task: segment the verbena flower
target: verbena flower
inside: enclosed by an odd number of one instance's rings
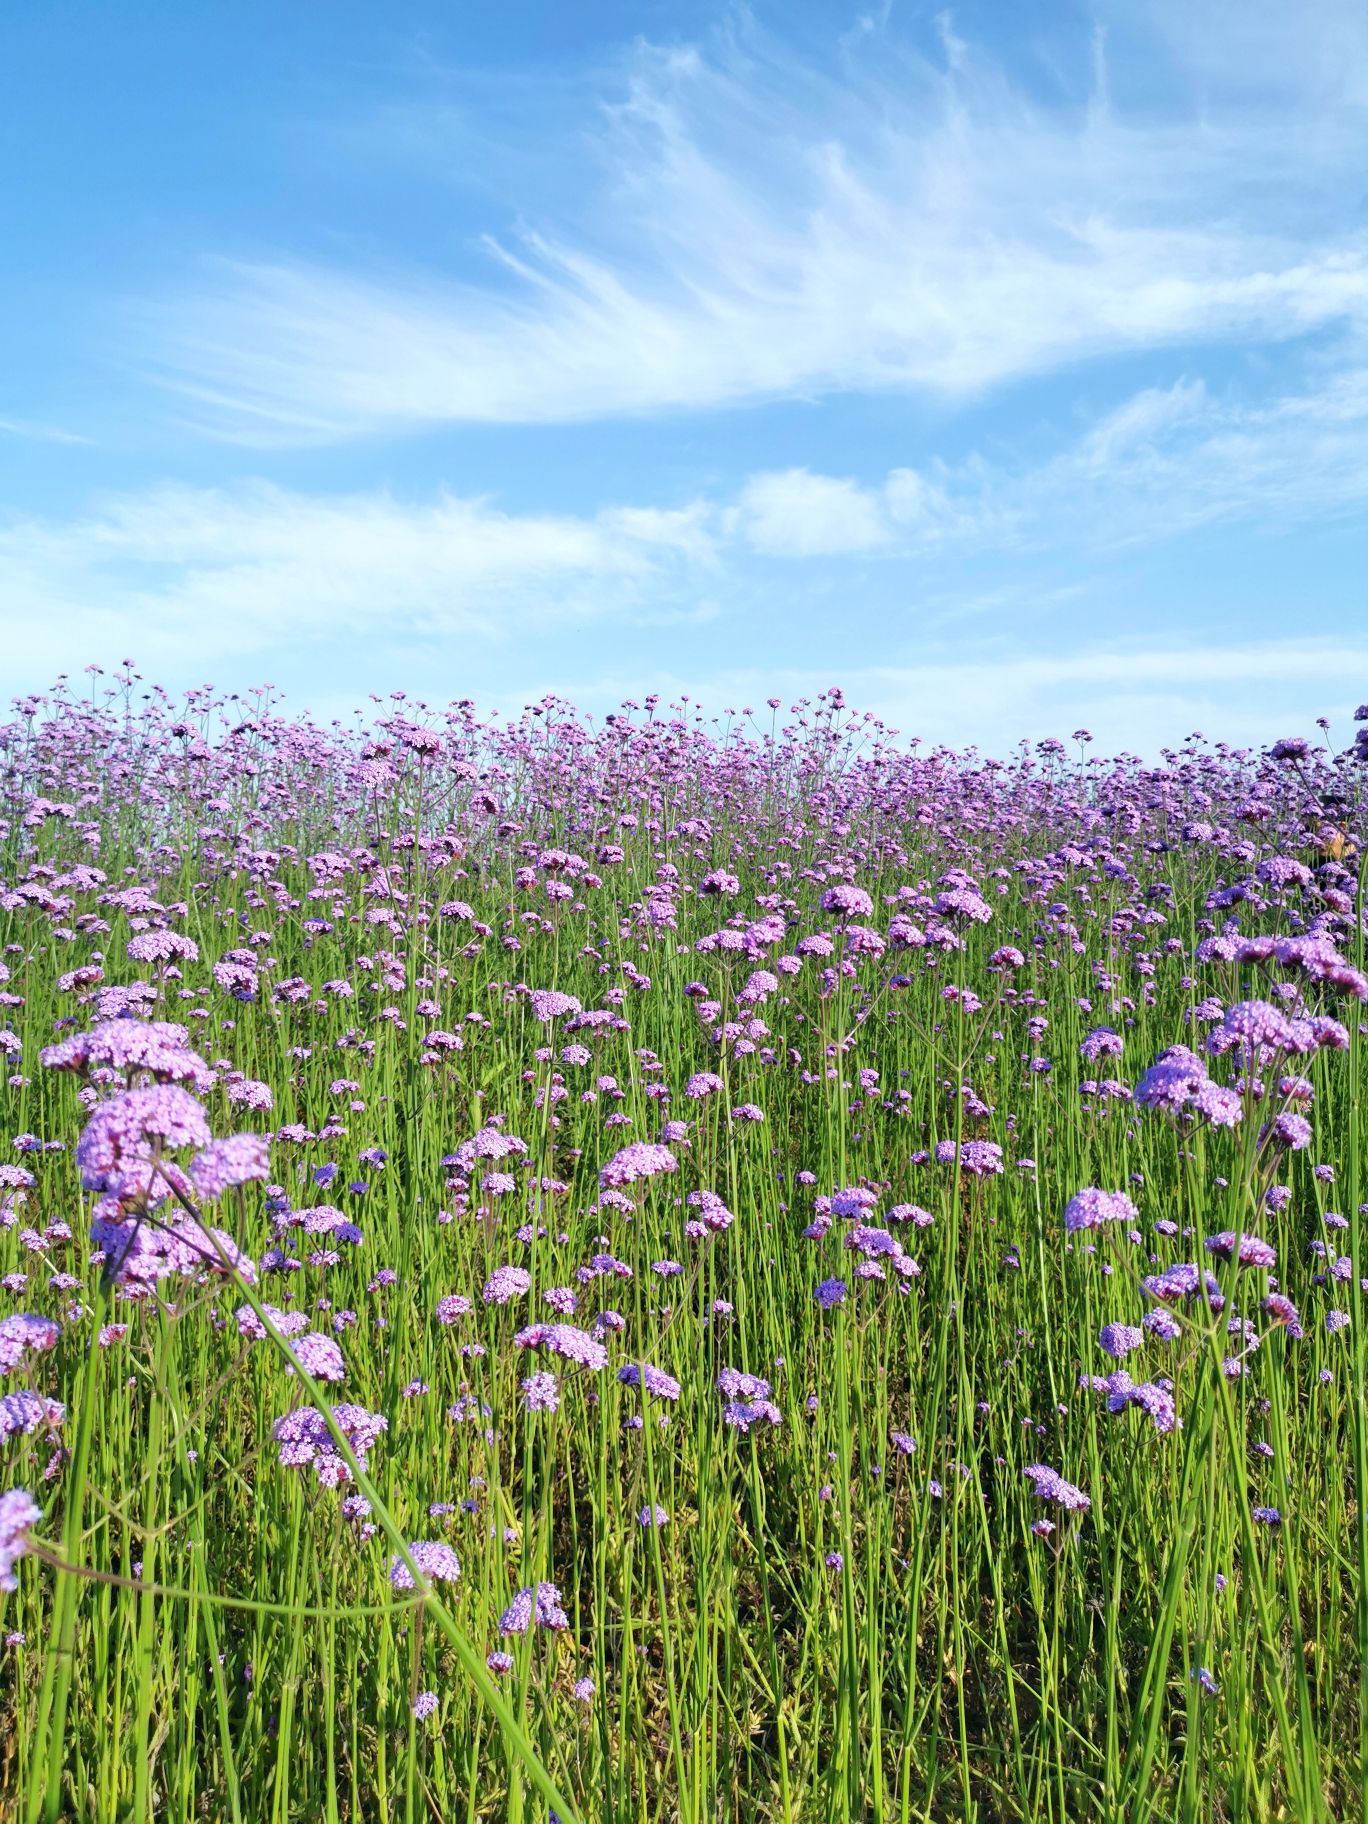
[[[461,1567],[455,1551],[443,1541],[416,1541],[409,1544],[408,1551],[423,1576],[432,1581],[454,1581],[461,1576]],[[411,1571],[400,1555],[396,1554],[390,1560],[389,1579],[394,1588],[411,1589],[415,1587]]]
[[[0,1589],[14,1591],[18,1586],[18,1579],[14,1568],[18,1561],[30,1548],[29,1531],[42,1517],[42,1510],[29,1494],[21,1489],[13,1489],[0,1496]]]

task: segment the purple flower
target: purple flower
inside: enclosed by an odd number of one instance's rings
[[[1088,1510],[1091,1505],[1089,1498],[1078,1488],[1065,1480],[1052,1468],[1043,1464],[1026,1466],[1023,1472],[1032,1483],[1032,1492],[1036,1499],[1055,1503],[1070,1511],[1081,1512]]]
[[[540,1371],[523,1379],[520,1384],[526,1410],[530,1412],[557,1412],[559,1404],[559,1382],[555,1374],[545,1371]]]
[[[715,1073],[705,1071],[693,1074],[686,1083],[684,1094],[688,1099],[704,1099],[725,1089],[724,1080]]]
[[[158,1164],[162,1149],[203,1148],[212,1138],[205,1109],[185,1089],[173,1084],[155,1084],[145,1088],[130,1090],[95,1108],[77,1145],[76,1157],[86,1188],[122,1198],[161,1200],[169,1195],[168,1174]]]
[[[828,889],[821,894],[820,907],[822,911],[840,914],[849,917],[863,917],[872,915],[874,910],[872,898],[865,890],[848,884],[839,884]]]
[[[1090,1031],[1079,1045],[1080,1053],[1088,1062],[1093,1063],[1104,1057],[1120,1056],[1123,1049],[1123,1039],[1112,1027],[1100,1026]]]
[[[1144,1329],[1115,1322],[1105,1325],[1099,1334],[1099,1343],[1104,1352],[1116,1359],[1122,1359],[1128,1354],[1142,1346],[1145,1339]]]
[[[214,1075],[190,1048],[185,1028],[170,1022],[138,1020],[130,1017],[108,1020],[82,1034],[75,1035],[45,1049],[40,1055],[45,1067],[88,1074],[101,1069],[121,1076],[144,1075],[162,1083],[181,1083],[203,1094],[213,1085]]]
[[[1160,1306],[1148,1311],[1142,1320],[1143,1330],[1163,1341],[1176,1340],[1182,1333],[1182,1324],[1167,1310]]]
[[[525,1295],[530,1288],[531,1278],[527,1270],[513,1265],[507,1265],[496,1269],[482,1289],[482,1296],[485,1303],[503,1305],[515,1298]]]
[[[934,913],[943,918],[958,917],[972,923],[985,923],[991,920],[992,910],[979,893],[971,887],[961,885],[951,887],[937,896],[933,905]]]
[[[1002,1147],[997,1143],[978,1140],[962,1142],[957,1149],[954,1141],[940,1141],[935,1150],[937,1160],[942,1163],[954,1163],[958,1151],[958,1161],[961,1171],[971,1176],[982,1178],[1001,1174],[1003,1170]]]
[[[747,1434],[753,1426],[765,1421],[772,1427],[778,1427],[782,1422],[782,1415],[778,1407],[770,1400],[762,1398],[754,1400],[733,1400],[724,1404],[722,1416],[725,1424]]]
[[[535,1599],[533,1590],[529,1587],[518,1591],[502,1614],[498,1625],[500,1634],[507,1637],[526,1633],[532,1621]]]
[[[300,1367],[314,1379],[329,1382],[339,1382],[345,1379],[345,1364],[341,1349],[334,1339],[322,1333],[311,1332],[290,1343],[290,1348]],[[287,1371],[294,1373],[293,1366]]]
[[[548,1582],[541,1582],[535,1586],[519,1589],[500,1618],[499,1632],[506,1637],[526,1633],[531,1623],[556,1630],[562,1630],[570,1626],[558,1588]]]
[[[190,1177],[200,1198],[213,1201],[231,1189],[255,1180],[265,1180],[269,1175],[268,1142],[264,1137],[244,1133],[213,1141],[191,1161]]]
[[[1242,1099],[1236,1091],[1205,1080],[1190,1099],[1190,1105],[1214,1128],[1234,1129],[1242,1119],[1244,1110]]]
[[[1272,1320],[1274,1324],[1284,1328],[1292,1339],[1300,1339],[1305,1336],[1297,1306],[1282,1293],[1271,1293],[1261,1302],[1261,1308]]]
[[[19,1435],[31,1435],[44,1427],[51,1431],[65,1421],[65,1407],[60,1403],[26,1388],[0,1397],[0,1440]]]
[[[514,1345],[521,1348],[543,1348],[563,1359],[598,1371],[607,1365],[607,1352],[602,1343],[591,1334],[566,1323],[536,1323],[521,1330],[514,1337]]]
[[[178,1216],[169,1224],[133,1211],[126,1214],[116,1198],[101,1199],[91,1224],[91,1241],[104,1253],[104,1273],[124,1287],[145,1289],[160,1279],[173,1275],[235,1274],[250,1284],[257,1279],[256,1267],[221,1228],[205,1228],[189,1216]]]
[[[456,1553],[443,1541],[418,1541],[410,1544],[408,1550],[419,1570],[430,1581],[453,1581],[460,1577],[461,1569]],[[411,1589],[415,1587],[414,1580],[408,1566],[400,1555],[396,1554],[391,1559],[389,1573],[390,1584],[399,1589]]]
[[[718,868],[705,875],[699,883],[698,892],[704,895],[727,897],[734,897],[740,893],[741,884],[738,878],[724,869]]]
[[[1196,1299],[1201,1297],[1204,1289],[1214,1312],[1222,1310],[1225,1302],[1215,1276],[1202,1270],[1194,1263],[1177,1263],[1156,1275],[1148,1276],[1142,1280],[1142,1287],[1150,1296],[1164,1303],[1175,1303],[1181,1299]]]
[[[600,1171],[600,1184],[605,1188],[619,1188],[637,1181],[677,1170],[677,1162],[667,1147],[658,1143],[640,1141],[630,1143],[619,1151]]]
[[[1271,1126],[1265,1129],[1262,1137],[1274,1147],[1291,1151],[1304,1150],[1310,1143],[1314,1135],[1310,1122],[1303,1116],[1289,1112],[1283,1112],[1277,1116]]]
[[[58,1322],[48,1317],[26,1313],[16,1313],[0,1320],[0,1373],[10,1373],[21,1365],[27,1355],[46,1352],[56,1345],[60,1332]]]
[[[619,1369],[617,1378],[620,1383],[634,1387],[644,1385],[646,1392],[654,1397],[678,1402],[681,1390],[679,1382],[661,1370],[649,1364],[642,1364],[628,1364]]]
[[[833,1215],[842,1218],[859,1218],[876,1207],[879,1200],[876,1192],[864,1186],[854,1186],[836,1190],[830,1198],[830,1210]]]
[[[1085,1375],[1080,1378],[1083,1386],[1106,1395],[1109,1413],[1122,1414],[1132,1405],[1137,1406],[1148,1414],[1158,1432],[1166,1434],[1180,1427],[1171,1387],[1167,1382],[1135,1383],[1123,1368],[1105,1377]]]
[[[1138,1211],[1129,1196],[1122,1192],[1111,1192],[1088,1186],[1074,1195],[1066,1206],[1064,1219],[1066,1232],[1071,1233],[1094,1229],[1104,1223],[1121,1222],[1132,1225],[1138,1221]]]
[[[287,1414],[273,1424],[272,1437],[279,1447],[279,1462],[286,1467],[312,1466],[320,1483],[332,1488],[351,1479],[351,1469],[339,1451],[323,1415],[312,1407],[304,1407]],[[381,1433],[388,1429],[388,1419],[351,1403],[331,1407],[332,1417],[360,1464],[364,1467],[369,1450]]]
[[[1191,1103],[1208,1080],[1205,1066],[1196,1055],[1183,1046],[1169,1048],[1142,1076],[1133,1091],[1133,1100],[1137,1106],[1175,1115]]]
[[[153,962],[198,961],[198,948],[192,940],[178,933],[165,929],[158,929],[137,934],[127,944],[127,954],[131,961]]]
[[[19,1585],[14,1565],[29,1549],[28,1531],[42,1516],[42,1510],[25,1490],[13,1489],[0,1496],[0,1589],[15,1591]]]
[[[1207,1238],[1205,1246],[1208,1251],[1227,1261],[1237,1257],[1240,1267],[1251,1266],[1270,1269],[1276,1265],[1276,1249],[1260,1237],[1242,1233],[1237,1236],[1234,1231],[1225,1231]]]
[[[555,990],[533,990],[529,997],[534,1016],[538,1021],[548,1024],[558,1017],[580,1013],[583,1004],[574,996]]]

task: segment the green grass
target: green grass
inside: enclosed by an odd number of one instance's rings
[[[567,1821],[1368,1819],[1368,1535],[1364,1522],[1364,1344],[1357,1287],[1316,1284],[1319,1240],[1361,1262],[1363,1036],[1349,1001],[1350,1047],[1312,1059],[1314,1144],[1277,1166],[1291,1203],[1266,1215],[1256,1115],[1230,1136],[1079,1097],[1083,1076],[1137,1077],[1165,1045],[1193,1039],[1193,1002],[1266,994],[1268,978],[1192,961],[1209,890],[1235,876],[1229,850],[1175,840],[1184,793],[1215,790],[1226,815],[1247,783],[1234,763],[1190,773],[1161,815],[1137,779],[1065,778],[1047,799],[1028,775],[948,774],[935,821],[893,805],[851,748],[753,751],[695,773],[650,751],[577,752],[559,735],[499,786],[510,835],[472,808],[473,780],[442,787],[412,764],[378,806],[270,740],[253,740],[259,773],[207,785],[131,722],[59,761],[36,734],[14,767],[51,798],[85,768],[83,818],[12,827],[0,879],[41,881],[69,905],[3,895],[0,930],[18,1041],[4,1122],[67,1150],[21,1157],[38,1179],[0,1239],[0,1271],[30,1276],[3,1308],[68,1314],[58,1348],[12,1379],[64,1402],[60,1464],[43,1434],[5,1441],[3,1487],[29,1487],[46,1509],[0,1625],[25,1637],[0,1653],[0,1793],[19,1819],[542,1819],[558,1791]],[[159,1301],[129,1303],[87,1266],[89,1207],[72,1154],[84,1120],[75,1078],[40,1067],[58,1020],[87,1025],[92,991],[56,985],[100,951],[108,984],[148,980],[200,1053],[271,1085],[274,1112],[255,1122],[217,1087],[206,1099],[216,1134],[296,1121],[332,1137],[273,1145],[272,1173],[298,1207],[341,1201],[365,1233],[337,1262],[238,1289],[220,1277],[162,1282]],[[995,916],[956,954],[888,951],[824,994],[816,958],[757,1010],[770,1031],[751,1054],[713,1044],[684,985],[703,980],[727,1019],[754,960],[692,947],[766,892],[782,896],[796,937],[838,924],[816,908],[826,864],[856,851],[883,930],[889,895],[962,865],[985,880]],[[1147,1346],[1135,1377],[1171,1374],[1183,1428],[1167,1436],[1077,1384],[1109,1369],[1096,1333],[1147,1309],[1139,1278],[1242,1226],[1278,1246],[1278,1281],[1303,1312],[1304,1341],[1262,1321],[1263,1273],[1216,1266],[1222,1287],[1263,1338],[1231,1380],[1224,1319],[1189,1306],[1179,1343]],[[377,1531],[365,1542],[308,1472],[278,1466],[270,1426],[310,1392],[279,1347],[239,1336],[236,1307],[286,1301],[327,1323],[345,1309],[346,1384],[314,1392],[388,1415],[362,1480]],[[558,1412],[526,1414],[517,1384],[535,1365],[511,1340],[604,1237],[634,1275],[581,1286],[577,1324],[614,1305],[628,1321],[605,1374],[564,1371]],[[812,1289],[853,1266],[837,1221],[822,1242],[802,1240],[814,1195],[861,1182],[932,1212],[932,1226],[898,1232],[921,1276],[861,1283],[825,1314]],[[495,1113],[530,1147],[518,1194],[455,1215],[442,1157]],[[677,1173],[635,1188],[635,1217],[596,1206],[599,1165],[669,1117],[695,1121]],[[563,989],[594,1008],[616,987],[630,1030],[581,1033],[591,1065],[538,1059],[546,1034],[512,984]],[[524,841],[592,853],[606,834],[627,854],[562,906],[513,884]],[[125,960],[136,922],[106,896],[137,881],[200,951],[178,980]],[[1110,791],[1139,810],[1101,832],[1133,878],[1076,865],[1045,888],[1023,863],[1099,835],[1087,809]],[[678,930],[651,931],[638,909],[662,859],[693,883],[718,864],[742,876],[736,901],[678,895]],[[464,1575],[416,1601],[387,1582],[393,1551],[438,1536],[456,1546]],[[1063,1206],[1085,1185],[1132,1191],[1144,1241],[1113,1227],[1065,1243]],[[741,1434],[725,1424],[715,1376],[728,1365],[768,1377],[784,1422]],[[496,1623],[513,1590],[543,1578],[560,1587],[572,1626],[501,1642]],[[223,995],[210,968],[254,930],[270,933],[258,1003]],[[1008,1169],[986,1184],[913,1155],[971,1136],[999,1141]],[[391,899],[355,867],[317,898],[308,855],[364,845],[391,867]],[[1035,1503],[1022,1468],[1041,1460],[1087,1490],[1092,1508],[1074,1518]],[[257,1185],[215,1216],[256,1259],[273,1239]],[[704,1242],[683,1238],[688,1191],[715,1190],[737,1219]],[[677,1406],[617,1383],[616,1366],[644,1359],[680,1380]],[[533,1292],[503,1309],[480,1304],[483,1280],[508,1261],[529,1267]],[[1292,790],[1257,843],[1307,860]],[[461,858],[390,844],[386,833],[453,824]],[[1124,1060],[1085,1065],[1078,1043],[1102,1022],[1125,1033]],[[1281,932],[1309,909],[1289,890],[1243,926]],[[546,1176],[545,1236],[522,1245],[526,1187]],[[681,1092],[696,1070],[719,1070],[726,1091],[697,1105]],[[445,1328],[433,1308],[450,1291],[475,1297],[471,1315]],[[464,1048],[423,1061],[430,1029],[460,1032]],[[1006,941],[1029,959],[1014,976],[986,966]],[[294,975],[315,991],[297,1008],[270,995]],[[575,826],[595,781],[602,834]],[[462,898],[490,935],[434,908]],[[978,1013],[942,997],[951,982],[982,996]],[[511,1674],[484,1670],[494,1646],[514,1654]],[[1354,1322],[1328,1336],[1323,1316],[1340,1303]],[[98,1348],[98,1326],[118,1320],[127,1338]],[[428,1721],[410,1713],[422,1690],[441,1700]]]

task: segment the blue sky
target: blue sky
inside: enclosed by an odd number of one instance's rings
[[[602,712],[626,695],[686,690],[718,710],[838,684],[905,733],[987,747],[1089,725],[1101,740],[1149,753],[1194,729],[1251,742],[1349,715],[1368,690],[1368,24],[1362,5],[1032,0],[961,6],[723,8],[698,4],[312,5],[49,4],[0,26],[5,286],[0,289],[0,602],[10,691],[130,656],[165,685],[273,683],[326,717],[388,689],[516,707],[552,690]]]

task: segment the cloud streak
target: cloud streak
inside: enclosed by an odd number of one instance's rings
[[[0,530],[0,562],[8,577],[11,662],[43,667],[133,644],[174,660],[204,659],[391,636],[508,643],[553,626],[699,609],[692,589],[677,601],[681,581],[712,568],[713,546],[702,507],[607,509],[591,517],[504,513],[486,501],[445,496],[414,505],[381,493],[319,497],[257,483],[232,490],[167,486],[111,499],[98,511],[72,522],[17,520]]]
[[[222,489],[166,485],[113,497],[79,518],[15,519],[0,528],[15,664],[26,652],[42,669],[84,645],[101,653],[152,639],[167,654],[247,654],[289,645],[303,649],[339,639],[463,640],[494,649],[565,627],[686,626],[717,618],[762,575],[857,558],[903,567],[903,599],[942,595],[964,553],[1107,557],[1215,524],[1239,522],[1270,530],[1362,510],[1368,499],[1368,371],[1349,370],[1304,390],[1257,400],[1214,395],[1197,380],[1137,392],[1042,462],[985,459],[896,468],[869,482],[797,468],[757,472],[730,492],[678,502],[617,503],[587,515],[507,510],[490,499],[441,493],[415,500],[375,491],[342,495],[306,493],[257,482]]]
[[[1045,104],[950,36],[936,56],[898,46],[876,31],[847,40],[831,73],[752,31],[699,49],[638,48],[587,134],[592,150],[573,204],[510,196],[509,215],[452,266],[395,272],[378,266],[308,264],[291,258],[211,264],[196,289],[147,313],[165,377],[219,433],[248,442],[325,441],[444,423],[547,423],[724,407],[774,399],[898,389],[957,399],[1098,355],[1194,345],[1275,343],[1368,320],[1368,239],[1324,219],[1325,184],[1357,182],[1368,138],[1357,98],[1320,89],[1321,130],[1294,138],[1288,98],[1262,91],[1258,105],[1222,88],[1191,33],[1166,45],[1201,91],[1166,115],[1119,102],[1099,74],[1090,92]]]
[[[1368,370],[1351,368],[1310,389],[1262,400],[1213,397],[1199,380],[1142,390],[1049,460],[1024,467],[974,456],[962,463],[893,469],[880,483],[866,485],[798,470],[754,476],[743,491],[737,526],[756,548],[774,556],[807,557],[823,551],[927,555],[970,547],[1033,550],[1062,546],[1098,552],[1151,543],[1216,523],[1255,519],[1272,530],[1360,509],[1368,498]]]

